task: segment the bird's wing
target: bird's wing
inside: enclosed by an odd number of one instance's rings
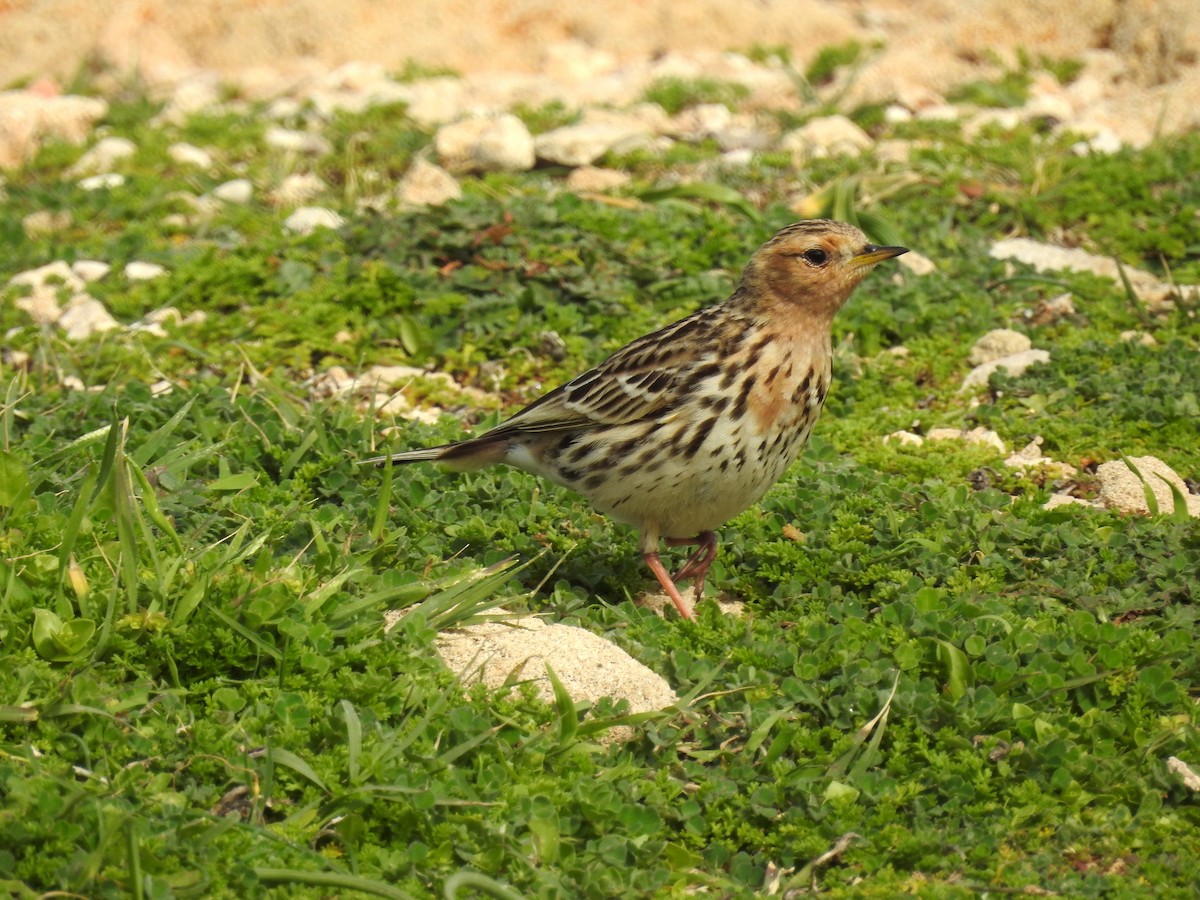
[[[695,373],[713,358],[714,346],[706,339],[711,333],[706,309],[696,314],[632,342],[595,367],[540,398],[488,434],[497,436],[565,431],[594,426],[628,424],[667,412],[695,384]]]

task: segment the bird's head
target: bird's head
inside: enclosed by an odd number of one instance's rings
[[[795,223],[779,231],[755,253],[743,276],[742,288],[774,311],[783,311],[780,307],[814,318],[830,319],[874,266],[883,261],[908,252],[906,247],[873,245],[857,227],[833,220],[815,219]]]

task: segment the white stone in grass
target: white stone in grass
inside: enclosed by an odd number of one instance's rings
[[[86,152],[67,171],[68,176],[82,176],[110,171],[118,162],[130,158],[136,153],[137,145],[125,138],[110,136],[102,139],[94,146]]]
[[[457,180],[446,170],[419,157],[412,164],[401,180],[397,188],[396,196],[401,204],[409,206],[440,206],[452,200],[461,198],[462,190]]]
[[[1052,494],[1042,506],[1043,510],[1052,510],[1061,506],[1074,505],[1079,505],[1088,508],[1101,508],[1101,504],[1065,494]]]
[[[121,187],[125,184],[125,177],[118,173],[104,173],[81,179],[77,184],[82,189],[90,192]]]
[[[300,154],[318,156],[327,154],[332,151],[332,146],[328,140],[319,134],[311,132],[305,132],[273,126],[267,129],[264,138],[267,145],[275,149]]]
[[[297,173],[286,176],[272,193],[271,198],[274,203],[283,206],[291,206],[307,202],[318,196],[327,189],[326,183],[316,175],[305,173]]]
[[[535,145],[538,158],[561,165],[570,166],[590,165],[606,153],[628,144],[631,139],[644,140],[652,137],[645,125],[631,118],[628,122],[610,121],[594,121],[565,126],[546,132],[536,138]]]
[[[1176,757],[1172,756],[1167,759],[1167,770],[1179,778],[1185,787],[1194,792],[1200,792],[1200,773],[1192,766]]]
[[[969,365],[975,366],[1028,350],[1032,348],[1032,343],[1029,337],[1012,329],[1004,328],[990,331],[983,335],[975,342],[968,358]]]
[[[84,281],[89,283],[105,277],[111,270],[111,265],[105,262],[96,260],[78,260],[71,264],[71,271]]]
[[[66,262],[60,260],[35,269],[24,271],[10,278],[9,285],[28,286],[31,290],[27,296],[15,298],[14,307],[23,311],[36,323],[42,325],[55,323],[63,313],[58,301],[62,295],[73,295],[83,292],[85,283]]]
[[[995,431],[989,430],[982,427],[978,427],[969,430],[950,428],[934,428],[927,433],[926,437],[928,441],[951,440],[956,440],[994,449],[1001,453],[1007,454],[1008,450],[1007,446]]]
[[[533,168],[535,162],[534,139],[522,121],[512,114],[504,113],[495,115],[471,117],[439,127],[433,142],[439,159],[444,167],[452,172],[475,171],[525,171]]]
[[[22,217],[22,228],[27,237],[32,238],[60,232],[71,226],[72,219],[69,213],[62,211],[39,210]]]
[[[125,277],[133,281],[145,281],[165,276],[168,272],[164,267],[158,264],[144,261],[130,261],[124,268]]]
[[[300,235],[308,235],[320,228],[336,229],[345,224],[345,219],[335,211],[322,207],[299,207],[285,220],[284,226],[287,230]]]
[[[793,158],[800,162],[810,159],[837,156],[856,157],[873,144],[870,136],[860,127],[842,114],[813,119],[804,125],[784,135],[780,141],[780,148],[792,154]]]
[[[505,621],[483,623],[445,631],[437,635],[436,648],[443,661],[468,686],[481,682],[493,690],[513,690],[513,682],[531,684],[544,703],[555,704],[554,691],[546,671],[548,665],[575,702],[595,702],[604,697],[628,701],[630,713],[657,711],[674,705],[679,699],[666,680],[609,641],[585,629],[563,624],[549,624],[536,617],[509,616]],[[632,730],[622,727],[598,738],[603,742],[628,740],[634,736]],[[506,615],[501,607],[493,612]],[[389,626],[399,617],[392,616]]]
[[[1151,347],[1157,346],[1158,342],[1151,334],[1135,330],[1126,330],[1119,333],[1119,339],[1124,342],[1131,343],[1136,343],[1142,346]]]
[[[882,442],[887,443],[896,442],[903,446],[922,446],[924,442],[924,438],[915,433],[904,430],[901,430],[885,435]]]
[[[1193,517],[1200,517],[1200,496],[1191,494],[1180,476],[1164,462],[1152,456],[1128,458],[1141,476],[1133,472],[1123,459],[1102,463],[1097,470],[1097,477],[1100,482],[1100,500],[1107,508],[1126,513],[1149,514],[1150,508],[1147,501],[1145,487],[1149,487],[1155,499],[1159,514],[1170,514],[1175,508],[1175,501],[1170,485],[1174,485],[1184,499],[1188,514]]]
[[[897,259],[901,266],[907,269],[916,275],[921,276],[927,275],[936,270],[936,265],[927,257],[913,250],[909,251]]]
[[[79,275],[72,270],[71,266],[64,261],[58,260],[37,268],[20,272],[13,276],[9,281],[9,285],[27,285],[35,289],[42,287],[55,288],[59,285],[73,293],[82,291],[84,287],[84,282]]]
[[[63,330],[68,340],[83,340],[95,334],[119,328],[120,324],[112,316],[100,301],[86,294],[77,294],[66,305],[57,323]]]
[[[209,152],[190,143],[180,142],[171,145],[168,149],[168,157],[173,161],[181,165],[187,165],[206,170],[213,167],[213,158]]]
[[[600,168],[592,166],[582,166],[572,170],[566,180],[566,186],[568,190],[578,193],[600,193],[624,186],[630,183],[631,177],[628,173],[614,169]]]
[[[1047,470],[1058,477],[1069,477],[1078,473],[1074,467],[1045,456],[1041,453],[1042,437],[1036,437],[1031,442],[1005,459],[1004,463],[1006,467],[1019,469],[1038,468]]]
[[[246,204],[253,198],[253,186],[249,179],[241,178],[223,183],[212,190],[212,196],[227,203],[238,204]]]
[[[1020,376],[1032,365],[1050,361],[1050,355],[1048,351],[1040,349],[1030,349],[1025,351],[1006,356],[978,365],[966,375],[959,390],[960,393],[982,386],[986,386],[991,375],[1002,368],[1013,376]]]

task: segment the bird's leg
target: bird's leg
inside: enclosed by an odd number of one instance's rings
[[[673,577],[673,581],[677,582],[693,577],[696,602],[700,600],[707,572],[718,551],[718,542],[716,533],[712,531],[704,531],[691,538],[666,538],[667,545],[675,546],[697,544],[698,548],[688,559],[683,566]]]
[[[693,619],[692,610],[687,604],[662,564],[657,550],[652,550],[643,554],[646,563],[677,608],[682,618],[687,619]]]
[[[640,545],[646,565],[650,568],[664,590],[676,606],[682,618],[687,619],[693,619],[691,607],[687,605],[676,586],[663,566],[658,552],[659,538],[657,531],[648,526],[643,528],[640,537]]]

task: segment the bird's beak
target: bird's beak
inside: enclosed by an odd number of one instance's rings
[[[897,246],[878,246],[868,243],[864,249],[849,260],[849,266],[856,268],[872,266],[883,261],[909,252],[908,248]]]

